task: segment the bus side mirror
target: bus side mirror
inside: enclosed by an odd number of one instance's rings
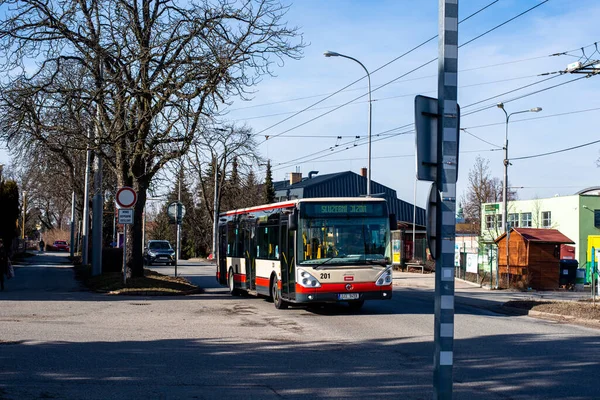
[[[288,215],[288,230],[292,231],[296,231],[298,227],[298,211],[295,207],[292,212]]]
[[[392,213],[392,214],[389,215],[390,230],[397,230],[398,228],[397,220],[396,215]]]

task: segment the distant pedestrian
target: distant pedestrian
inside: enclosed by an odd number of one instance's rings
[[[4,283],[5,277],[8,277],[8,269],[9,261],[8,256],[4,247],[3,244],[2,240],[0,238],[0,290],[3,291],[4,289]]]
[[[43,252],[45,247],[45,243],[42,238],[42,240],[40,240],[39,245],[39,251],[42,252]]]

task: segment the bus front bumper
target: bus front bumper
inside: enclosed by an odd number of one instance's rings
[[[352,301],[379,300],[390,300],[392,297],[392,290],[391,286],[387,286],[383,289],[378,291],[358,292],[339,293],[325,292],[320,292],[317,290],[311,293],[296,293],[296,303],[332,303]],[[358,295],[358,297],[354,296],[347,296],[350,295]]]

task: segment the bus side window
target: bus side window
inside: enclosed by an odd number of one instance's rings
[[[279,249],[277,244],[275,247],[275,258],[278,259],[279,259]]]

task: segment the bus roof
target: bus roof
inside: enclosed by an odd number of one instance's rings
[[[256,211],[264,211],[278,209],[291,208],[300,203],[321,202],[364,202],[385,202],[385,198],[369,197],[327,197],[325,198],[312,198],[298,199],[275,203],[228,211],[221,213],[220,216],[229,216],[249,213]]]

